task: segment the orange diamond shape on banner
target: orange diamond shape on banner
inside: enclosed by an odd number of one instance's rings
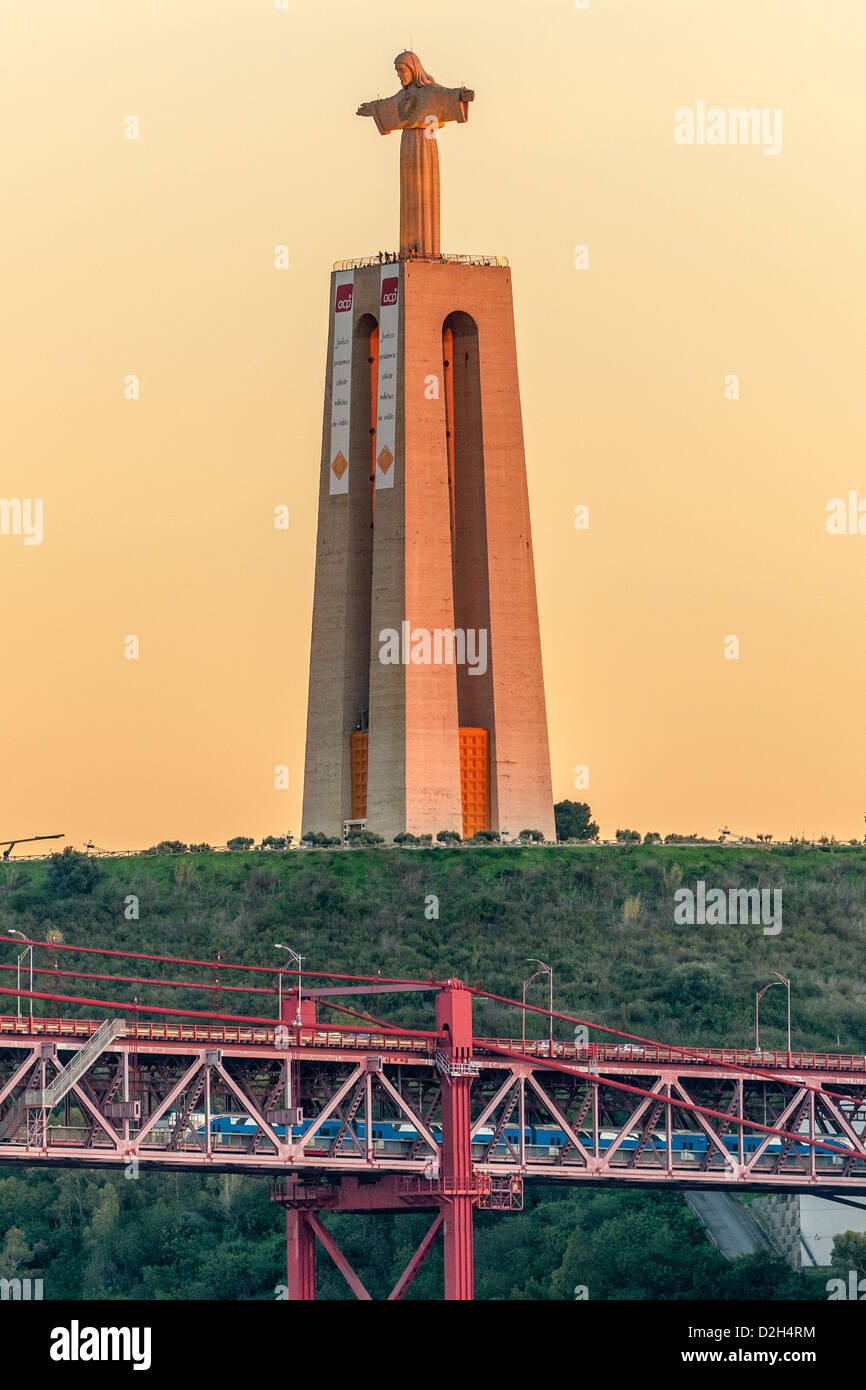
[[[337,479],[341,480],[349,465],[347,460],[341,451],[339,450],[332,463],[331,468]]]
[[[381,451],[377,458],[377,463],[383,473],[387,473],[394,461],[394,457],[387,445]]]

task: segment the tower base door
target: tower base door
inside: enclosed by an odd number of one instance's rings
[[[459,733],[460,771],[462,807],[462,834],[465,841],[481,830],[491,829],[490,820],[489,733],[486,728],[460,727]]]

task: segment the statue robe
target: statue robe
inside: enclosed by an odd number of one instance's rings
[[[382,135],[402,129],[400,160],[400,253],[434,258],[440,254],[440,193],[437,131],[448,121],[465,122],[468,118],[468,103],[461,100],[460,89],[448,89],[432,84],[419,85],[412,83],[393,97],[370,102],[376,126]]]

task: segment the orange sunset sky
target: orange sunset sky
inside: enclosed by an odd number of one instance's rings
[[[476,89],[468,124],[441,132],[443,250],[506,255],[511,260],[555,797],[588,799],[606,837],[617,829],[863,836],[865,807],[866,535],[828,535],[827,501],[866,493],[863,422],[865,179],[862,81],[866,6],[855,0],[616,0],[444,0],[428,5],[352,0],[86,0],[4,0],[0,21],[3,311],[0,497],[44,500],[42,544],[1,533],[2,639],[0,838],[57,831],[108,848],[145,847],[164,837],[218,843],[235,834],[299,833],[330,266],[397,245],[399,144],[353,114],[360,101],[395,92],[394,55],[411,45],[440,84]],[[674,112],[696,106],[782,110],[782,148],[676,144]],[[573,790],[575,766],[589,767],[589,790]],[[289,507],[289,531],[274,529],[274,507]],[[274,247],[289,247],[289,269],[274,269]],[[274,789],[274,768],[289,767],[289,790]],[[576,506],[589,506],[589,530],[574,529]],[[739,637],[740,660],[725,660],[727,636]],[[124,638],[135,634],[141,657],[124,659]],[[141,398],[125,399],[124,379],[135,374]],[[574,268],[578,245],[588,246],[589,269]],[[139,139],[124,138],[127,117],[138,117]],[[739,378],[739,400],[724,397],[729,376]]]

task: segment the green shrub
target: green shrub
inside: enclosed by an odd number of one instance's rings
[[[70,847],[65,847],[61,853],[50,855],[47,862],[46,883],[51,896],[60,898],[91,893],[102,877],[102,872],[98,861]]]
[[[332,837],[320,832],[313,832],[309,831],[304,833],[302,837],[303,841],[317,848],[324,848],[339,845],[340,841],[338,837]]]
[[[558,841],[575,840],[595,840],[599,832],[598,825],[590,819],[591,813],[589,804],[567,800],[554,804],[556,834]]]
[[[368,830],[352,830],[347,837],[347,841],[350,846],[366,846],[370,847],[384,844],[384,837]]]

